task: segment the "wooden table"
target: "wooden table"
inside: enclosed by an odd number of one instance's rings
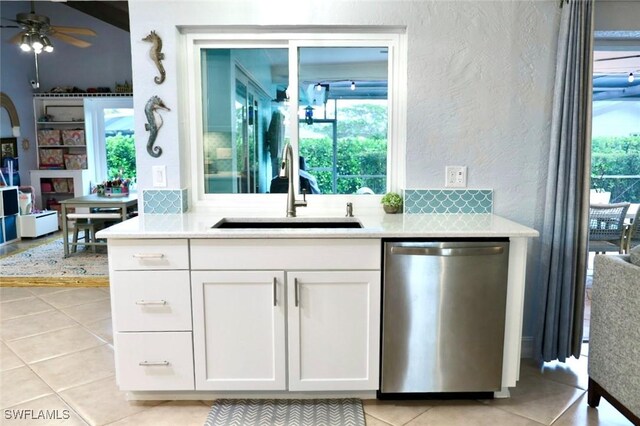
[[[122,221],[126,219],[128,210],[133,207],[137,206],[138,200],[137,194],[131,194],[125,197],[105,197],[94,194],[73,198],[60,201],[61,207],[64,253],[64,257],[69,256],[69,250],[67,212],[67,208],[87,208],[90,212],[94,209],[99,208],[117,208],[121,210],[120,219]],[[106,245],[106,243],[101,243],[93,242],[89,243],[85,241],[86,245]]]

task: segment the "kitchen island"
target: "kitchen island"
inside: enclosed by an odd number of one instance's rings
[[[363,228],[211,228],[222,219],[236,218],[256,222],[270,220],[264,215],[230,211],[222,215],[213,213],[191,213],[176,215],[143,215],[99,232],[97,236],[108,240],[117,383],[133,399],[183,399],[229,396],[353,396],[371,398],[379,388],[382,242],[389,239],[473,239],[504,238],[509,240],[508,280],[506,301],[502,385],[495,396],[505,396],[518,381],[527,247],[528,239],[539,234],[534,230],[492,214],[425,214],[387,215],[376,212],[355,216]],[[313,217],[286,219],[302,224]]]

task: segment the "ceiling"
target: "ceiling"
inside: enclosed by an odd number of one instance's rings
[[[593,77],[594,100],[616,100],[635,99],[640,98],[640,48],[635,48],[631,47],[624,50],[594,50]],[[635,78],[633,82],[629,82],[629,76],[632,72]]]
[[[128,2],[124,0],[96,1],[66,1],[62,0],[61,3],[105,22],[115,26],[125,31],[129,32],[129,15]]]

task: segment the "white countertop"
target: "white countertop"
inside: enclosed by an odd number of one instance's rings
[[[212,229],[211,227],[223,218],[253,218],[264,219],[271,217],[282,218],[282,215],[261,215],[245,211],[228,211],[223,214],[210,212],[164,215],[146,214],[115,225],[98,232],[96,237],[109,239],[146,238],[305,238],[396,238],[419,237],[429,238],[462,237],[538,237],[538,231],[493,214],[385,214],[381,211],[354,216],[364,225],[363,229],[346,229],[342,228],[322,229],[272,229]],[[320,216],[302,216],[294,220],[302,221],[320,217]],[[332,216],[337,219],[344,217]]]

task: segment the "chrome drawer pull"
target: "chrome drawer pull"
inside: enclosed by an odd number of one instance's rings
[[[142,259],[160,259],[164,257],[164,253],[137,253],[133,254],[134,259],[135,258]]]
[[[135,302],[137,306],[138,305],[167,305],[167,301],[166,300],[148,301],[143,300],[139,300]]]
[[[140,363],[139,361],[139,366],[168,366],[171,364],[167,361],[159,361],[155,362],[145,361],[141,361]]]
[[[299,288],[298,279],[296,278],[294,278],[294,283],[295,303],[295,307],[299,307]]]

